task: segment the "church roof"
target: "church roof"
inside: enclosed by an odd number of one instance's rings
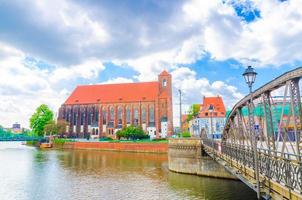
[[[127,83],[113,84],[91,85],[83,85],[76,88],[65,102],[64,105],[87,104],[110,103],[125,102],[133,102],[154,101],[158,96],[159,82],[141,82],[139,83]]]

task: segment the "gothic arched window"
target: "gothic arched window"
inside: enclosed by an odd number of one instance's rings
[[[106,110],[107,109],[103,108],[102,113],[102,118],[103,124],[106,124],[107,119],[107,115]]]
[[[123,115],[122,107],[118,107],[118,124],[121,125],[122,125],[122,121]]]
[[[85,115],[84,112],[81,112],[81,114],[80,118],[81,116],[80,121],[80,125],[84,125],[84,119]]]
[[[154,126],[155,124],[155,120],[154,107],[152,104],[149,109],[149,118],[150,126]]]
[[[167,85],[167,80],[165,79],[163,79],[162,84],[163,87],[166,87]]]
[[[76,125],[77,125],[77,113],[76,112],[72,113],[74,114],[73,119],[73,124]]]
[[[144,107],[142,107],[142,123],[146,123],[146,108]]]
[[[127,107],[126,110],[126,120],[127,124],[130,124],[131,122],[131,112],[130,107]]]
[[[135,107],[134,112],[134,126],[138,126],[139,116],[139,112],[137,107]]]
[[[96,108],[95,113],[95,122],[98,123],[99,119],[99,112],[98,108]]]

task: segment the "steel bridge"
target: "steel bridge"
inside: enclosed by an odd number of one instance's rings
[[[302,114],[301,99],[299,83],[302,76],[302,67],[287,72],[271,81],[253,92],[252,95],[247,95],[234,106],[227,119],[222,138],[221,140],[215,140],[204,137],[202,138],[203,148],[211,157],[221,164],[233,174],[257,192],[257,190],[262,199],[302,199]]]

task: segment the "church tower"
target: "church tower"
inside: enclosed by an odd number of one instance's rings
[[[172,76],[165,70],[158,75],[159,89],[159,95],[158,110],[159,118],[161,122],[161,126],[159,128],[160,132],[165,135],[166,133],[168,137],[169,136],[172,135],[173,131],[173,122],[172,101]]]

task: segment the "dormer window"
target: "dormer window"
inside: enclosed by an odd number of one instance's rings
[[[165,79],[163,79],[162,84],[163,87],[166,87],[167,85],[167,80]]]

